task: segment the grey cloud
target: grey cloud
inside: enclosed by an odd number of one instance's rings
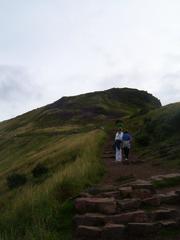
[[[30,110],[38,105],[38,104],[41,105],[42,96],[42,90],[40,85],[36,83],[34,79],[32,79],[30,75],[23,67],[11,66],[2,66],[1,64],[0,69],[0,105],[1,113],[0,120],[1,120],[13,117],[17,115]]]
[[[20,101],[24,100],[28,101],[30,99],[41,97],[40,90],[39,92],[38,86],[29,76],[27,72],[22,67],[6,66],[0,66],[0,100],[3,101],[7,101],[20,100]]]
[[[157,94],[159,95],[161,99],[163,104],[167,104],[171,102],[178,101],[180,101],[180,83],[179,85],[180,79],[180,71],[176,71],[178,72],[168,73],[162,76],[160,83],[161,81],[161,83],[158,90]]]

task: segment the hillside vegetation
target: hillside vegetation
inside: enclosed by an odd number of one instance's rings
[[[84,188],[89,187],[100,179],[104,173],[104,168],[101,158],[102,148],[108,134],[116,119],[131,119],[131,124],[137,121],[139,126],[143,125],[144,117],[152,116],[156,113],[156,109],[161,107],[160,101],[146,92],[133,89],[123,88],[125,89],[112,89],[105,91],[85,94],[73,97],[65,97],[49,105],[32,111],[7,121],[0,123],[0,207],[1,211],[0,222],[0,238],[4,240],[27,240],[38,239],[49,240],[64,239],[71,240],[73,206],[70,199],[75,196]],[[16,180],[18,174],[26,179],[23,184],[12,188],[8,187],[7,177],[11,182],[15,174]],[[35,177],[32,172],[40,166],[40,174]],[[151,109],[151,115],[146,114]]]
[[[180,103],[173,103],[155,110],[153,110],[148,113],[141,116],[138,116],[130,120],[130,125],[134,132],[136,140],[137,146],[139,148],[140,156],[147,159],[148,158],[154,161],[154,164],[160,164],[164,167],[168,167],[180,168],[180,150],[179,152],[180,146]]]

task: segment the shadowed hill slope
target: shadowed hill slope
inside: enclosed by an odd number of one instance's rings
[[[158,162],[168,167],[172,166],[180,168],[180,150],[179,152],[180,146],[180,102],[171,104],[160,108],[156,110],[153,110],[146,114],[142,116],[138,116],[130,120],[130,124],[135,134],[136,142],[138,147],[140,147],[141,156],[151,158],[158,164]]]

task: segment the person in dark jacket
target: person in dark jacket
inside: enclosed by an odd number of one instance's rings
[[[123,145],[123,153],[124,151],[125,160],[128,160],[129,156],[129,153],[131,146],[132,137],[127,130],[125,131],[124,131],[122,139]]]

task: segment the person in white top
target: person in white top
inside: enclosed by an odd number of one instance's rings
[[[116,151],[115,158],[116,161],[121,162],[122,160],[122,148],[121,146],[123,137],[123,133],[121,129],[118,129],[118,130],[115,136],[115,147]]]

